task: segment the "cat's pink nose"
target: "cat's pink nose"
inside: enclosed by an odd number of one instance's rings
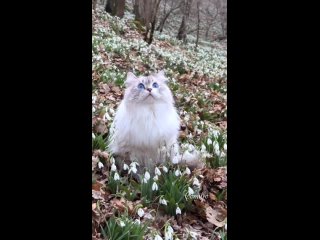
[[[147,88],[147,89],[150,93],[152,90],[152,88]]]

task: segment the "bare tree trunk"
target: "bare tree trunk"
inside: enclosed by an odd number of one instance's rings
[[[121,18],[123,17],[124,13],[125,4],[125,0],[107,0],[107,3],[105,7],[105,11],[109,13],[113,16],[117,16]]]
[[[198,46],[199,40],[200,24],[200,1],[198,1],[197,4],[197,30],[196,45],[196,49]]]
[[[168,12],[166,10],[166,2],[168,1],[165,1],[163,16],[157,28],[155,29],[158,31],[162,32],[166,21],[171,14],[172,13],[176,10],[180,8],[181,3],[180,1],[177,5],[173,6],[173,3],[176,3],[175,0],[172,0],[171,5],[171,6]]]
[[[145,41],[149,44],[151,44],[153,40],[154,33],[155,27],[157,20],[157,16],[159,7],[161,0],[155,0],[154,4],[151,7],[152,10],[151,11],[150,19],[147,24],[147,29],[145,37]],[[145,0],[147,1],[149,0]]]
[[[178,32],[177,39],[182,40],[185,42],[186,40],[187,32],[186,34],[186,29],[187,21],[188,21],[191,8],[192,0],[187,0],[183,1],[183,15],[179,30]]]
[[[94,11],[96,10],[97,0],[92,0],[92,7]]]

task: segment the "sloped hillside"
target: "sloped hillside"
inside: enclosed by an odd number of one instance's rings
[[[143,28],[134,21],[134,16],[127,11],[123,19],[113,17],[102,11],[93,12],[92,61],[92,106],[92,212],[93,239],[226,239],[227,189],[227,103],[227,52],[226,45],[222,43],[212,43],[212,47],[203,47],[190,44],[185,45],[170,36],[156,33],[154,41],[150,46],[144,42],[141,32]],[[113,163],[113,159],[105,148],[109,129],[117,107],[123,97],[125,77],[128,71],[132,71],[137,75],[145,75],[159,70],[163,68],[169,80],[168,84],[173,93],[181,120],[181,128],[179,141],[182,149],[191,152],[195,150],[200,151],[202,160],[207,166],[202,169],[197,169],[192,172],[186,167],[178,167],[167,164],[150,171],[155,172],[156,178],[151,178],[147,171],[142,177],[145,181],[137,183],[129,176],[138,166],[134,164],[129,166],[125,175],[120,174]]]

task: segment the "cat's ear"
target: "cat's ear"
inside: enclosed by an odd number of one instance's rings
[[[130,86],[133,82],[135,82],[137,78],[134,74],[135,73],[129,72],[128,71],[127,76],[125,83],[126,87]]]
[[[166,83],[168,81],[165,75],[164,70],[160,70],[159,72],[154,75],[158,80],[163,82]]]

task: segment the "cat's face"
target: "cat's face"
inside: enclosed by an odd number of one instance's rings
[[[173,101],[172,95],[169,88],[166,84],[166,79],[162,70],[158,73],[147,76],[143,76],[137,77],[132,73],[128,73],[126,84],[125,100],[134,103],[148,103],[146,104],[161,102],[166,102],[168,103]]]

